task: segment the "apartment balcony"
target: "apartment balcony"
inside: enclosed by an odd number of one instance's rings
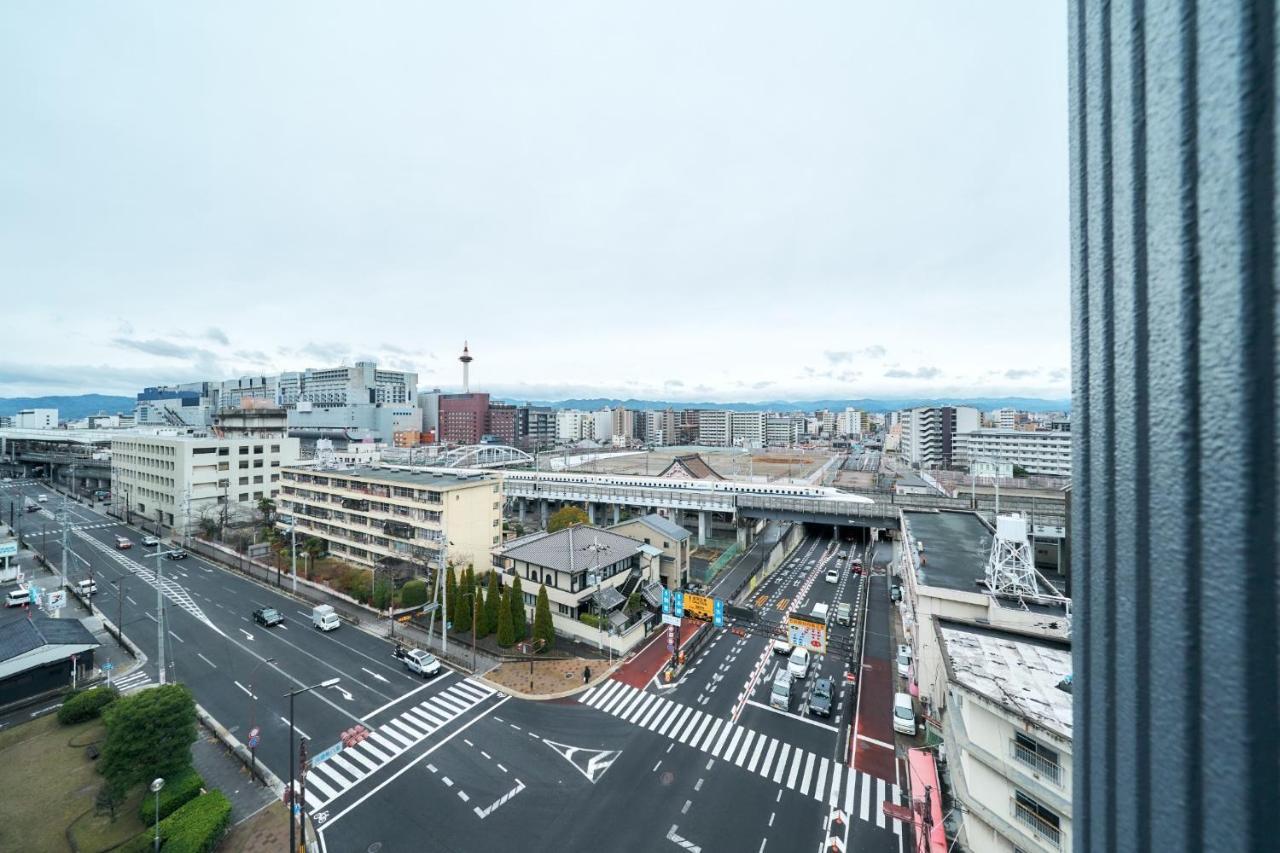
[[[406,523],[401,522],[387,521],[382,526],[382,530],[386,535],[405,540],[410,540],[414,539],[414,530],[412,526]]]
[[[344,498],[341,499],[341,506],[345,509],[357,510],[367,512],[369,509],[370,502],[366,499]]]
[[[1061,830],[1015,800],[1012,804],[1016,823],[1037,839],[1057,848],[1061,848]]]
[[[1026,769],[1030,771],[1037,780],[1049,782],[1061,789],[1063,772],[1061,765],[1014,741],[1010,741],[1011,757]]]

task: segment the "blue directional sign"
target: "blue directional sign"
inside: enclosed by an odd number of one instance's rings
[[[724,600],[717,598],[714,599],[713,620],[714,626],[718,628],[724,627]]]
[[[676,591],[674,594],[674,615],[678,617],[683,617],[684,613],[684,593],[680,591]]]
[[[102,671],[107,672],[111,671],[114,668],[114,664],[109,661],[102,664],[100,668]]]
[[[672,610],[671,592],[664,587],[662,590],[662,613],[666,615],[671,614]]]
[[[309,766],[315,766],[323,762],[342,751],[344,744],[340,741],[330,747],[318,753],[309,760]]]

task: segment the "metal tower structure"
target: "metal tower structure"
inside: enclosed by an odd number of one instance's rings
[[[994,595],[1011,597],[1038,596],[1040,592],[1037,582],[1027,530],[1027,521],[1018,515],[998,516],[990,554],[986,569],[985,583]]]

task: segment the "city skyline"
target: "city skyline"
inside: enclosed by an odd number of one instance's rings
[[[0,366],[0,395],[131,392],[146,385],[338,365],[364,358],[418,373],[424,387],[460,385],[456,356],[466,338],[476,354],[472,384],[500,396],[530,399],[606,396],[719,401],[904,396],[1068,396],[1065,23],[1060,8],[1007,2],[978,9],[907,10],[820,5],[792,18],[740,4],[625,16],[512,8],[498,27],[478,9],[408,10],[396,24],[347,11],[319,9],[304,25],[286,11],[255,10],[252,28],[224,8],[28,14],[1,39],[15,73],[0,83],[22,132],[0,140],[9,171],[0,216],[0,275],[17,285]],[[237,47],[237,63],[218,61],[229,44]]]

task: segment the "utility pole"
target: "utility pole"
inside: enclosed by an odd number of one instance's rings
[[[69,521],[67,502],[67,497],[64,493],[61,510],[62,537],[61,544],[59,590],[63,590],[66,586]],[[61,609],[57,609],[53,614],[54,618],[60,618]]]
[[[296,534],[296,512],[297,508],[296,505],[292,508],[294,513],[290,515],[291,521],[290,531],[291,543],[291,571],[293,576],[292,585],[293,594],[297,593],[297,557]]]
[[[166,682],[165,644],[162,569],[162,556],[161,545],[158,535],[155,554],[156,567],[155,571],[157,598],[157,619],[158,657],[157,662],[159,674],[158,683],[163,686]],[[161,510],[157,508],[157,516]]]

